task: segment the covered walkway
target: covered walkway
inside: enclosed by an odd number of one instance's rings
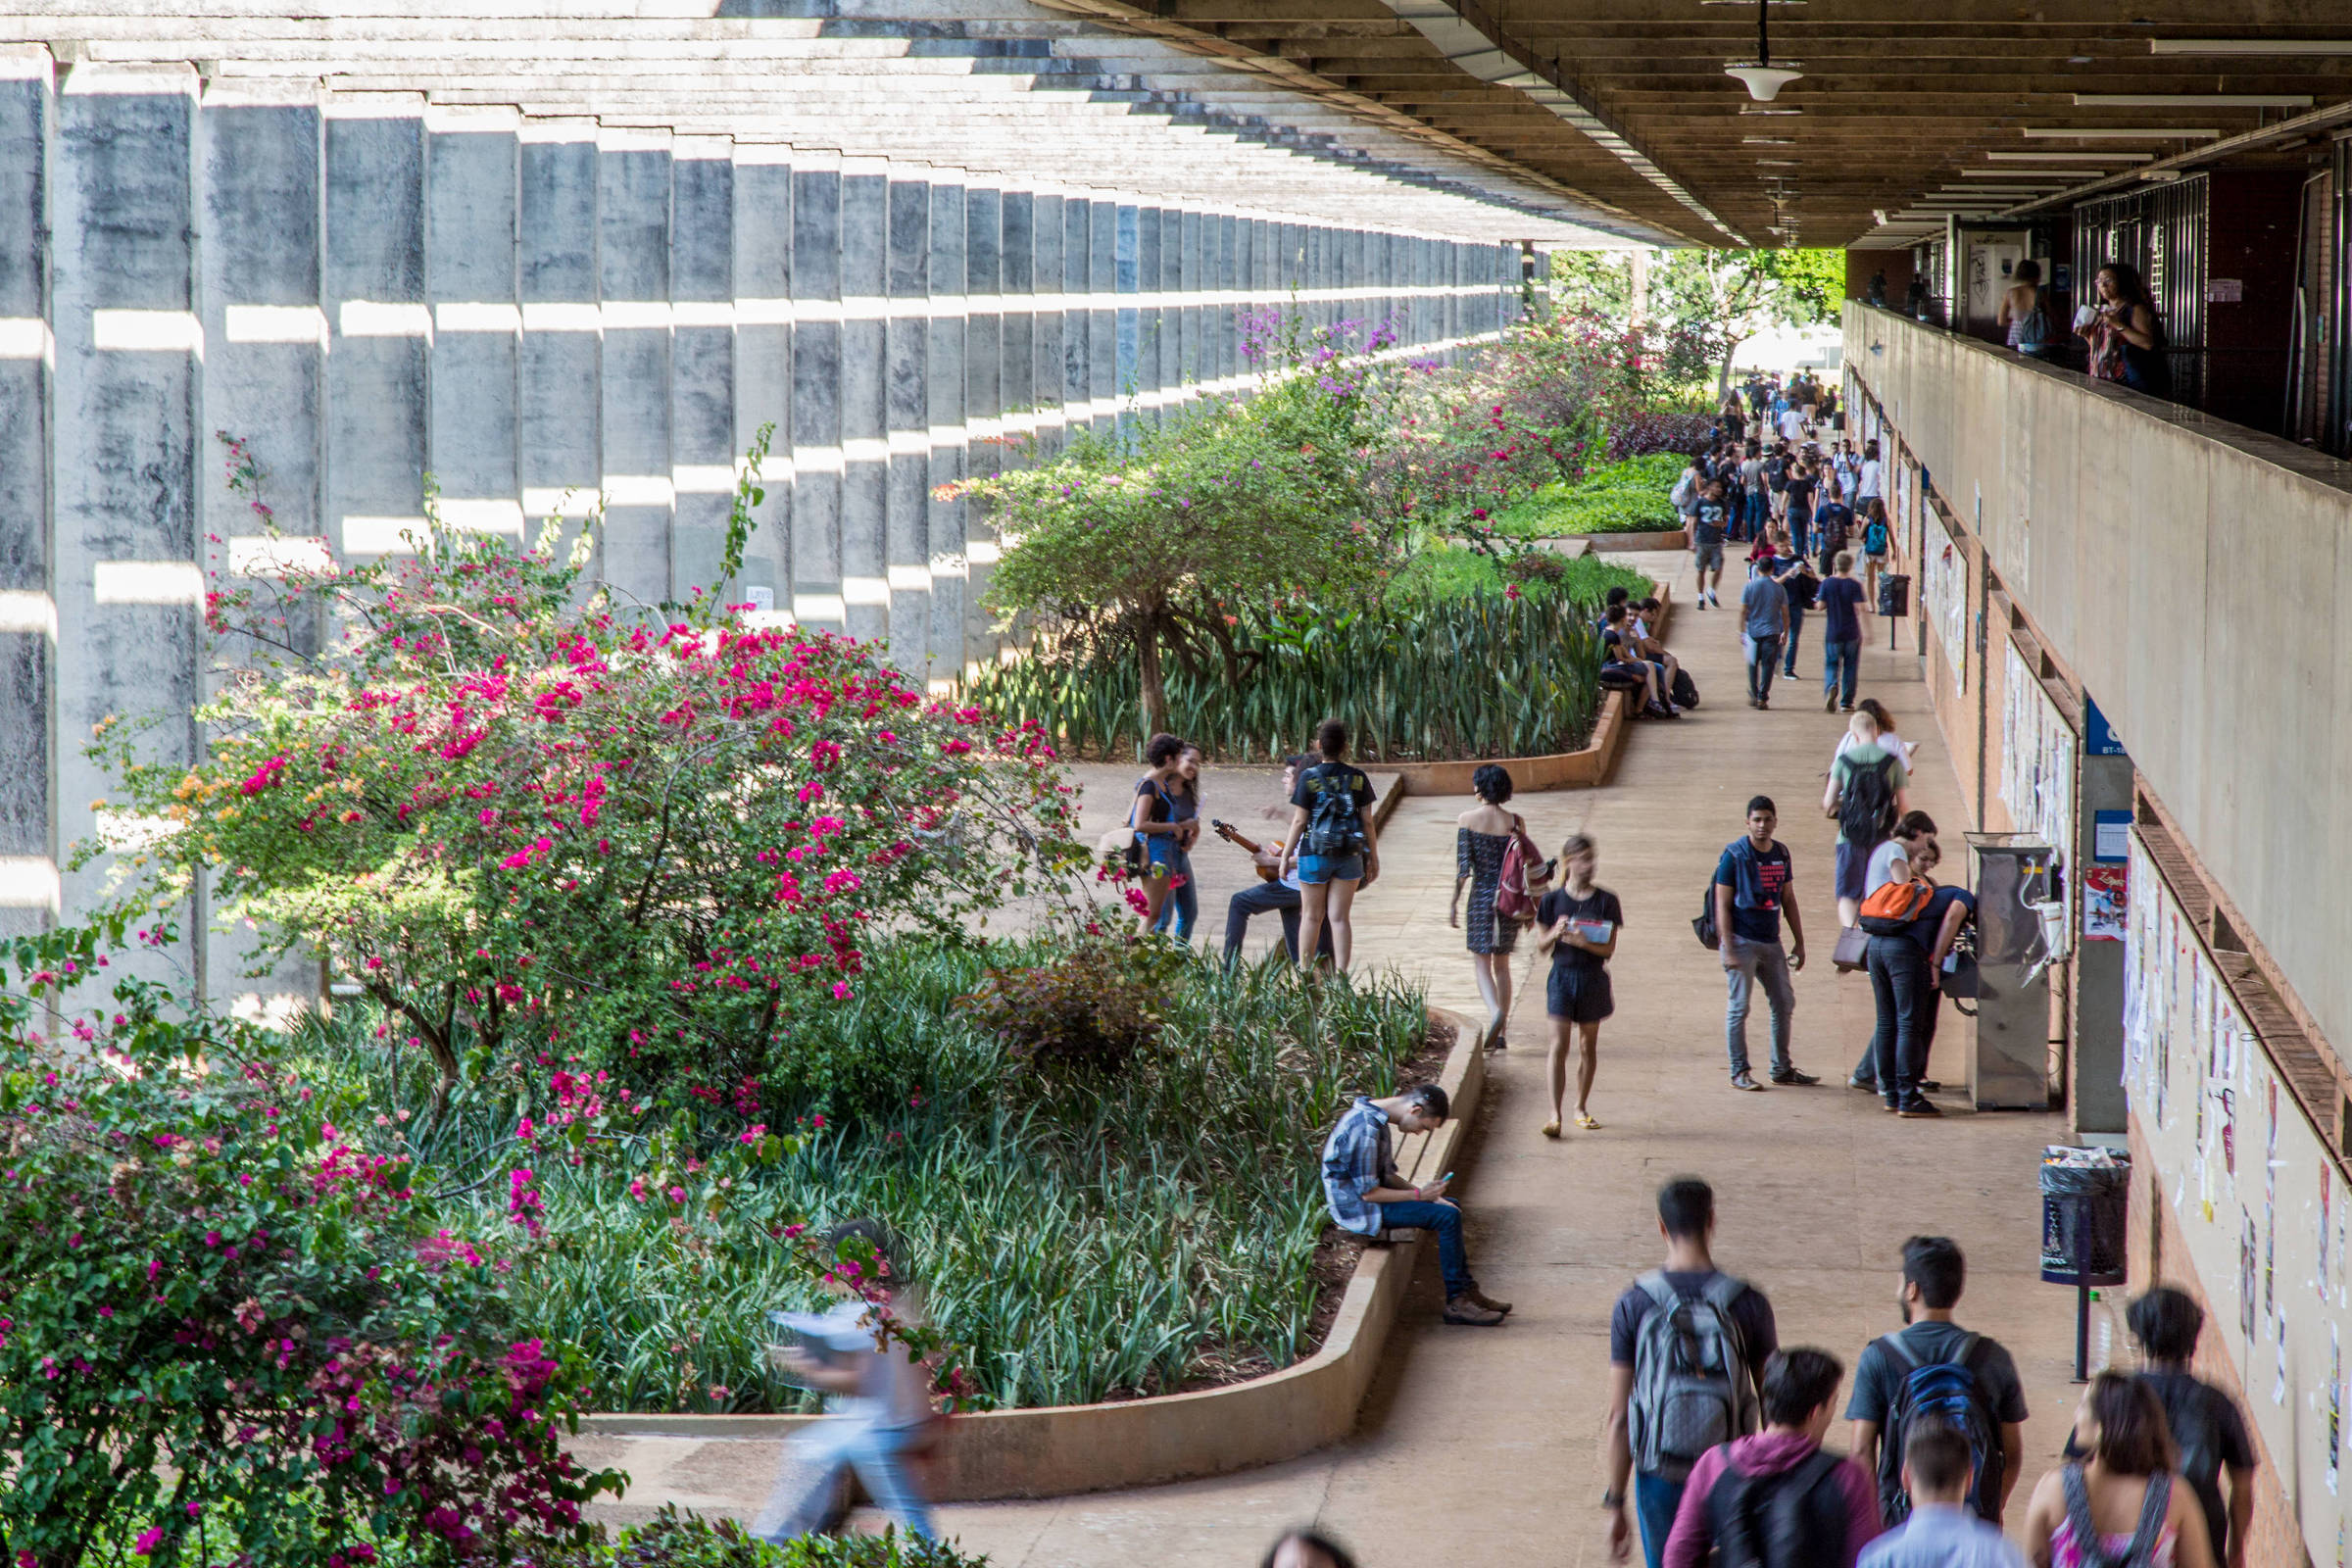
[[[1517,1307],[1498,1332],[1441,1327],[1433,1261],[1392,1342],[1393,1357],[1348,1444],[1281,1467],[1144,1492],[944,1508],[943,1526],[1007,1568],[1144,1563],[1169,1568],[1252,1564],[1278,1529],[1311,1521],[1352,1544],[1366,1564],[1606,1562],[1598,1448],[1607,1385],[1607,1316],[1616,1294],[1657,1258],[1653,1191],[1669,1175],[1695,1171],[1718,1188],[1721,1266],[1754,1279],[1774,1299],[1784,1342],[1831,1348],[1849,1366],[1868,1338],[1896,1326],[1897,1247],[1912,1232],[1949,1233],[1967,1249],[1973,1273],[1960,1319],[2012,1348],[2034,1411],[2013,1531],[2029,1487],[2061,1446],[2071,1411],[2072,1294],[2037,1282],[2036,1160],[2042,1144],[2066,1140],[2058,1117],[1959,1111],[1939,1123],[1899,1122],[1839,1084],[1872,1024],[1867,983],[1829,968],[1836,919],[1828,889],[1834,827],[1816,808],[1840,718],[1820,711],[1817,672],[1764,713],[1744,707],[1736,616],[1679,609],[1670,639],[1708,701],[1685,720],[1640,728],[1610,788],[1531,796],[1517,803],[1546,850],[1575,829],[1599,839],[1602,881],[1622,896],[1629,926],[1614,966],[1619,1013],[1602,1031],[1596,1132],[1545,1143],[1543,1000],[1532,952],[1523,962],[1510,1050],[1494,1058],[1473,1151],[1456,1189],[1472,1219],[1473,1259],[1485,1289]],[[1778,799],[1814,947],[1798,988],[1797,1057],[1824,1085],[1740,1096],[1726,1087],[1720,972],[1687,926],[1720,847],[1740,831],[1745,799],[1760,791]],[[1458,933],[1446,926],[1458,800],[1408,799],[1388,828],[1383,879],[1359,906],[1363,960],[1395,964],[1423,980],[1434,1003],[1474,1013],[1479,1006]],[[633,1470],[630,1516],[671,1494],[690,1507],[752,1506],[771,1461],[767,1445],[661,1442],[592,1455]],[[1953,849],[1966,819],[1910,654],[1888,655],[1880,621],[1863,681],[1921,745],[1915,803],[1935,815]],[[1947,1014],[1933,1074],[1955,1088],[1962,1078],[1959,1020]],[[1689,587],[1685,558],[1658,555],[1644,568]],[[1202,936],[1218,941],[1223,898],[1210,898]],[[1818,671],[1815,616],[1799,668]]]

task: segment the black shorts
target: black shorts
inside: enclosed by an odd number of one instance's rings
[[[1552,1017],[1576,1023],[1597,1023],[1611,1016],[1614,1010],[1611,982],[1606,969],[1555,964],[1550,973],[1547,988],[1547,1012]]]
[[[1867,865],[1873,851],[1840,836],[1836,845],[1834,867],[1834,890],[1837,898],[1860,901],[1865,895]]]

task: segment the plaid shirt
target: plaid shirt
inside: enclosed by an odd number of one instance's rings
[[[1369,1098],[1358,1098],[1328,1139],[1322,1153],[1322,1172],[1329,1210],[1340,1228],[1362,1235],[1379,1235],[1383,1224],[1382,1205],[1366,1201],[1363,1195],[1376,1187],[1393,1184],[1388,1179],[1394,1170],[1387,1116]]]

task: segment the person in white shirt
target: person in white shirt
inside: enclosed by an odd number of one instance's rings
[[[1807,421],[1805,412],[1792,406],[1781,415],[1779,422],[1779,433],[1783,439],[1792,444],[1800,443],[1805,439]]]
[[[913,1290],[888,1231],[877,1221],[861,1218],[834,1227],[819,1244],[835,1261],[825,1287],[843,1299],[823,1314],[778,1314],[802,1344],[770,1351],[776,1366],[792,1381],[825,1395],[830,1418],[789,1438],[772,1493],[752,1527],[756,1537],[779,1544],[827,1529],[838,1509],[845,1473],[854,1469],[871,1498],[908,1535],[934,1538],[927,1504],[907,1470],[907,1461],[929,1440],[934,1417],[928,1372],[908,1346],[884,1334],[886,1320],[911,1321],[918,1311]]]
[[[1864,505],[1869,499],[1882,497],[1884,493],[1884,469],[1878,443],[1872,440],[1865,445],[1861,466],[1855,488],[1857,514],[1864,513],[1868,510]]]

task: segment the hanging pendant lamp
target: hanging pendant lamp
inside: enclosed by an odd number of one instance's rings
[[[1771,103],[1783,87],[1802,77],[1802,72],[1771,65],[1767,24],[1769,0],[1757,0],[1758,50],[1757,64],[1727,65],[1725,72],[1744,84],[1753,100],[1760,103]]]

